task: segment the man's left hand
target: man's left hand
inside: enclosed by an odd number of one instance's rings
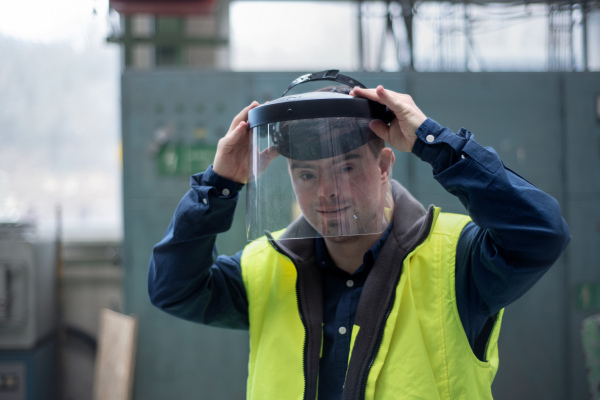
[[[427,118],[417,106],[410,95],[397,93],[393,91],[385,89],[381,85],[374,89],[363,89],[356,86],[350,93],[350,95],[366,98],[380,103],[387,106],[396,116],[389,126],[380,120],[371,121],[370,126],[374,133],[385,140],[392,148],[409,153],[413,147],[417,137],[415,132]]]

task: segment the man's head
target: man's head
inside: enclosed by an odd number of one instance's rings
[[[288,159],[288,168],[294,190],[301,212],[314,229],[323,236],[334,237],[377,233],[384,229],[387,224],[385,209],[391,207],[385,203],[389,188],[389,181],[394,158],[393,152],[389,148],[385,149],[385,142],[371,131],[368,118],[338,117],[287,121],[280,124],[279,131],[286,140],[278,144],[286,146],[283,151]],[[350,87],[332,86],[318,90],[321,92],[350,93]]]
[[[384,105],[348,95],[350,89],[334,87],[315,92],[311,92],[279,99],[254,109],[249,114],[249,123],[253,130],[252,139],[252,174],[248,188],[248,237],[253,238],[263,230],[278,230],[288,225],[289,218],[293,213],[293,204],[297,203],[307,222],[321,235],[327,237],[343,237],[381,233],[387,227],[393,206],[391,196],[390,181],[394,155],[390,148],[386,148],[383,140],[374,134],[369,125],[373,119],[387,119]],[[286,237],[314,237],[315,232],[297,226],[287,231]],[[271,153],[281,155],[278,161],[263,163]],[[286,189],[291,177],[292,190]],[[288,175],[286,183],[282,174]]]
[[[378,138],[346,153],[323,159],[307,161],[288,159],[288,168],[294,192],[302,214],[316,231],[323,236],[328,237],[351,236],[383,232],[388,223],[392,206],[389,202],[391,172],[394,160],[392,149],[384,147],[383,141]]]

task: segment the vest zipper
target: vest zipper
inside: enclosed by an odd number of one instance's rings
[[[366,400],[366,386],[369,374],[373,364],[380,349],[386,324],[393,307],[395,300],[395,290],[394,294],[388,306],[386,313],[385,318],[377,338],[377,345],[374,351],[371,356],[367,369],[362,382],[360,391],[362,400]]]
[[[307,351],[308,331],[305,318],[301,306],[299,296],[299,281],[297,276],[295,287],[298,312],[301,321],[305,332],[305,337],[303,345],[302,355],[302,364],[304,385],[303,388],[303,394],[302,399],[307,400],[306,397],[307,375],[307,367],[306,363],[307,355]],[[283,251],[277,244],[275,240],[272,236],[270,232],[264,231],[270,243],[274,248],[278,252],[283,255],[289,258],[286,252]]]
[[[375,349],[370,358],[366,372],[361,383],[360,396],[361,400],[366,400],[366,387],[371,368],[381,348],[382,341],[387,321],[395,303],[396,289],[402,274],[399,275],[394,285],[394,291],[390,302],[386,311],[385,317],[378,335]],[[407,255],[423,243],[431,231],[434,219],[432,215],[428,223],[429,225],[427,230],[425,230],[423,235],[416,243],[413,248],[408,251]]]

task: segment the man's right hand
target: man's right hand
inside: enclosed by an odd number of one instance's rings
[[[249,168],[250,146],[248,121],[248,112],[259,105],[258,101],[253,101],[250,105],[244,108],[233,120],[229,130],[225,136],[219,140],[213,166],[213,171],[222,177],[239,183],[246,184],[249,178]]]

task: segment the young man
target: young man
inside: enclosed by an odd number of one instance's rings
[[[397,399],[491,399],[491,384],[498,366],[497,343],[503,308],[526,292],[558,258],[571,238],[556,201],[505,167],[495,153],[478,145],[467,130],[455,134],[425,116],[409,96],[378,87],[373,89],[353,88],[351,95],[385,104],[396,116],[389,125],[373,120],[368,127],[395,150],[410,152],[432,165],[435,179],[463,203],[470,217],[443,213],[431,206],[427,211],[398,183],[388,178],[394,159],[392,151],[370,142],[346,152],[319,159],[298,160],[288,156],[288,171],[303,216],[274,239],[253,242],[234,256],[212,258],[216,234],[229,230],[239,189],[250,179],[248,112],[259,105],[255,101],[236,116],[227,135],[220,140],[213,166],[192,178],[192,188],[182,200],[162,241],[155,246],[149,270],[149,294],[154,305],[176,316],[208,325],[250,330],[250,351],[248,399]],[[286,234],[299,228],[318,231],[318,238],[288,239]]]

